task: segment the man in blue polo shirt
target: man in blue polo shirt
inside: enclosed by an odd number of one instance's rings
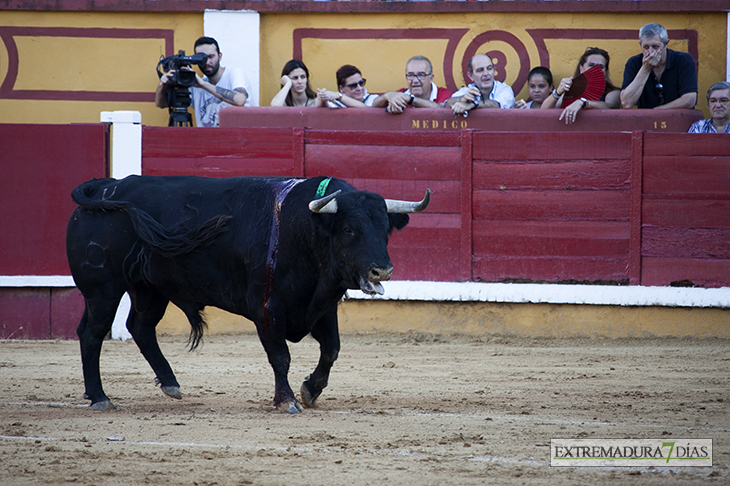
[[[632,57],[626,63],[621,94],[621,108],[631,108],[635,106],[639,108],[679,109],[693,109],[696,103],[698,90],[697,73],[694,59],[689,54],[666,49],[669,41],[667,30],[659,24],[649,23],[640,29],[639,40],[643,53]]]

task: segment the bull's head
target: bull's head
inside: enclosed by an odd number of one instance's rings
[[[407,214],[423,211],[430,203],[430,190],[427,191],[422,201],[418,202],[384,199],[386,212],[382,210],[383,199],[374,194],[360,192],[343,194],[342,204],[338,205],[337,197],[342,192],[339,190],[329,195],[309,202],[309,208],[313,213],[335,216],[331,230],[341,245],[337,252],[342,258],[340,266],[347,269],[344,283],[350,288],[359,288],[364,292],[370,294],[384,294],[384,289],[380,282],[390,279],[394,268],[387,253],[388,234],[394,229],[402,229],[408,222]],[[363,216],[365,215],[368,223],[364,223]]]

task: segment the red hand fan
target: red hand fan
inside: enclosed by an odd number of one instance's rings
[[[594,101],[600,100],[605,90],[605,77],[603,71],[600,66],[594,66],[573,79],[570,89],[565,93],[562,106],[567,107],[577,99],[582,97]]]

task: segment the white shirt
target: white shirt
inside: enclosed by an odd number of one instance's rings
[[[505,109],[514,107],[515,99],[512,88],[509,85],[494,79],[492,89],[488,98],[497,102],[501,108]],[[465,95],[469,87],[462,87],[461,89],[452,95],[452,97],[461,97]],[[473,83],[468,86],[475,86]]]
[[[193,108],[194,108],[197,127],[219,127],[219,113],[222,109],[233,105],[223,101],[207,91],[201,88],[193,87],[191,95]],[[225,68],[221,78],[215,86],[231,90],[242,87],[246,89],[249,94],[246,101],[245,106],[250,106],[250,84],[245,74],[240,68]],[[208,81],[207,76],[202,79]]]
[[[379,95],[373,94],[369,94],[365,88],[365,92],[363,102],[366,106],[371,107],[374,101]],[[347,105],[338,100],[328,101],[328,106],[331,108],[347,108]]]

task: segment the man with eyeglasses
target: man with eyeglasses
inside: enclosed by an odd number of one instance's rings
[[[407,107],[422,108],[440,108],[451,95],[452,91],[437,86],[433,81],[433,69],[430,60],[423,56],[413,56],[406,64],[406,80],[409,87],[393,92],[388,92],[378,97],[373,103],[372,107],[385,107],[386,112],[393,114],[402,113]]]
[[[669,41],[667,30],[659,24],[650,23],[643,26],[639,32],[639,40],[643,53],[630,58],[626,63],[621,94],[621,108],[631,108],[635,106],[639,108],[679,109],[693,109],[697,101],[698,85],[695,61],[689,54],[668,49],[667,45]]]
[[[512,88],[508,85],[495,79],[495,70],[492,59],[487,54],[477,54],[470,59],[468,65],[468,76],[472,83],[456,92],[444,105],[452,108],[454,114],[465,114],[474,108],[514,108],[515,98]]]
[[[712,85],[707,92],[707,100],[711,115],[711,119],[702,120],[695,122],[689,129],[688,133],[730,133],[730,82],[719,82]]]

